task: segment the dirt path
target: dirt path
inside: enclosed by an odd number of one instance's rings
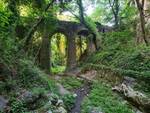
[[[96,78],[97,71],[93,70],[91,71],[87,71],[86,73],[80,74],[77,76],[76,77],[82,78],[84,81],[83,86],[75,90],[74,91],[75,94],[77,95],[75,100],[75,104],[70,113],[81,113],[81,105],[84,99],[84,97],[85,97],[90,93],[91,87],[92,82],[91,84],[91,82],[96,79],[95,76]],[[124,82],[132,86],[134,82],[134,80],[130,78],[126,77],[125,78]],[[132,104],[133,110],[134,111],[137,113],[143,113],[139,111],[137,107],[136,109]]]
[[[71,113],[81,113],[81,105],[84,98],[86,96],[89,94],[91,87],[91,83],[87,82],[85,82],[83,86],[80,88],[76,90],[75,89],[75,94],[77,94],[76,101],[75,99],[75,104],[72,110],[71,109]]]
[[[75,103],[73,108],[72,109],[69,113],[81,113],[81,105],[84,98],[85,97],[90,93],[92,83],[88,80],[83,77],[83,78],[80,76],[81,77],[78,77],[84,79],[84,82],[82,86],[77,89],[73,89],[75,90],[73,92],[77,95],[75,99]],[[68,93],[68,89],[67,91],[61,84],[57,84],[59,88],[59,92],[63,95]],[[63,76],[57,75],[55,76],[55,80],[59,80],[63,78],[61,77]]]

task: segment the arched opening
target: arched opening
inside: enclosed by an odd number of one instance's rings
[[[76,52],[77,60],[80,61],[84,61],[88,55],[94,53],[92,52],[96,51],[97,47],[96,41],[96,37],[94,33],[91,33],[87,30],[80,30],[82,31],[78,32],[78,38],[76,38]]]
[[[81,31],[78,33],[78,37],[76,39],[76,51],[77,61],[82,61],[85,57],[86,55],[87,57],[87,52],[88,42],[87,35],[88,37],[88,32],[86,31]]]
[[[50,46],[51,45],[50,47],[51,53],[50,57],[51,61],[51,72],[54,74],[60,73],[64,71],[65,71],[66,67],[67,57],[67,39],[65,35],[61,33],[55,33],[51,38],[51,42]]]

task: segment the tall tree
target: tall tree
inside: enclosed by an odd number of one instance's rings
[[[142,0],[140,3],[140,0],[136,0],[137,7],[139,12],[140,22],[141,27],[142,37],[143,38],[146,45],[148,45],[148,42],[146,37],[145,26],[145,19],[144,8],[145,0]]]
[[[80,22],[83,24],[85,24],[84,14],[84,10],[82,0],[77,0],[77,3],[79,7]]]
[[[119,0],[109,0],[109,4],[112,10],[114,16],[115,22],[115,27],[118,28],[119,26]]]

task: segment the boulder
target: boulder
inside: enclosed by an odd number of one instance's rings
[[[58,90],[60,94],[60,95],[64,96],[62,95],[70,94],[70,92],[64,88],[61,84],[57,83]]]
[[[133,105],[135,106],[140,110],[146,113],[150,113],[150,109],[149,111],[150,105],[150,100],[147,96],[142,93],[138,91],[136,91],[132,88],[131,87],[126,85],[126,84],[123,83],[119,85],[112,88],[113,91],[116,91],[122,94],[123,94],[123,95],[125,98],[127,100]]]
[[[131,77],[125,76],[123,79],[123,83],[129,86],[133,87],[136,83],[136,79]]]
[[[46,96],[40,93],[35,93],[25,90],[21,93],[20,92],[20,96],[17,98],[22,101],[26,104],[28,109],[33,110],[37,109],[37,107],[42,106],[42,102],[47,98]]]
[[[48,111],[46,112],[48,113],[54,113],[50,110]]]
[[[101,113],[105,113],[103,112],[102,111],[100,107],[93,107],[92,109],[91,107],[90,113]]]
[[[56,108],[58,109],[53,112],[55,113],[67,113],[66,109],[64,107],[60,106]]]
[[[31,103],[35,101],[39,96],[40,95],[35,95],[31,92],[29,91],[25,91],[25,89],[22,93],[21,91],[21,94],[19,98],[21,100],[25,102],[26,103]]]
[[[52,105],[55,106],[57,105],[59,99],[58,95],[54,94],[51,94],[50,99]]]
[[[59,100],[61,99],[58,100],[56,105],[59,106],[63,106],[63,100]]]
[[[0,96],[0,111],[4,111],[7,106],[8,102],[9,101],[2,96]]]

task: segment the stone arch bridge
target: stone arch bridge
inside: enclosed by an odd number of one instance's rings
[[[67,63],[66,70],[71,70],[75,67],[77,63],[76,58],[76,48],[75,39],[81,35],[83,35],[87,37],[88,37],[88,45],[87,48],[89,52],[94,52],[96,49],[97,48],[96,43],[96,36],[95,34],[90,32],[84,25],[76,22],[64,21],[57,21],[57,24],[55,30],[53,32],[49,32],[51,31],[50,29],[46,30],[43,34],[42,40],[42,44],[40,53],[39,57],[40,63],[41,68],[47,72],[48,73],[50,73],[51,63],[51,52],[50,48],[51,44],[51,37],[56,33],[61,33],[65,35],[67,40]],[[91,34],[92,38],[89,38],[88,36]]]

